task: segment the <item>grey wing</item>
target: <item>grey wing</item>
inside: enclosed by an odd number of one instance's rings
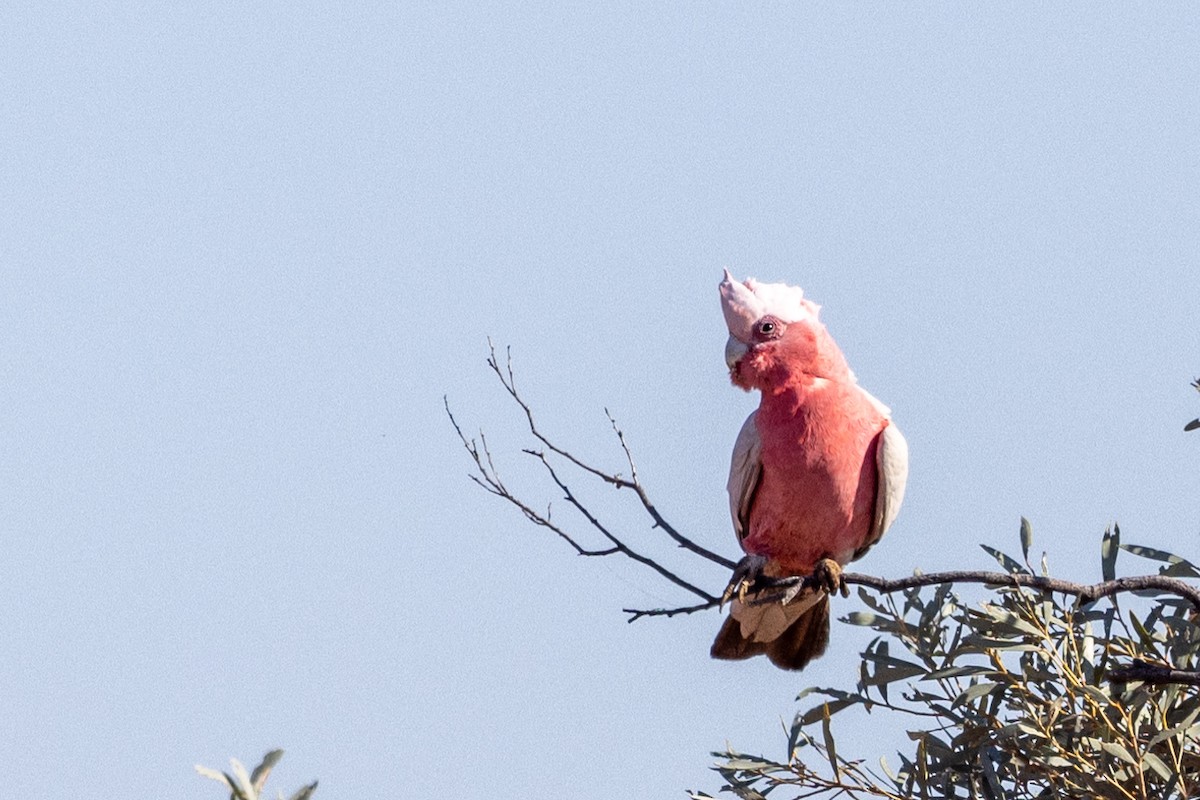
[[[745,421],[736,439],[731,460],[730,471],[727,485],[732,521],[739,542],[749,534],[749,515],[755,492],[758,486],[762,471],[761,454],[761,443],[755,422],[756,412],[752,412]]]
[[[877,484],[875,507],[871,528],[866,542],[854,554],[853,559],[859,558],[881,538],[898,514],[905,491],[908,472],[908,449],[907,442],[894,423],[890,420],[880,435],[876,452]]]

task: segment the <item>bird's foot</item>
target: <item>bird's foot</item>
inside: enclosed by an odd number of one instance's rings
[[[844,597],[849,597],[849,590],[844,578],[842,566],[835,560],[828,558],[823,558],[816,563],[812,576],[818,586],[830,594],[839,593]]]
[[[742,558],[735,567],[730,580],[722,595],[720,602],[721,607],[733,597],[736,596],[738,600],[744,602],[747,594],[763,576],[763,571],[767,563],[767,557],[760,555],[751,554]]]

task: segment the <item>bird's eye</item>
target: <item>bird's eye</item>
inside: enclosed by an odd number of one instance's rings
[[[774,333],[776,329],[776,324],[771,321],[762,321],[759,326],[759,332],[764,335],[770,335]]]

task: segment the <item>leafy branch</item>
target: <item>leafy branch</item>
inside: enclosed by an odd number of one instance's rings
[[[879,634],[862,653],[862,667],[856,689],[810,688],[800,694],[825,698],[797,714],[788,733],[787,758],[760,764],[739,753],[715,753],[721,760],[715,768],[726,780],[725,790],[743,797],[760,797],[783,787],[800,787],[806,796],[1043,798],[1047,797],[1194,798],[1200,789],[1200,696],[1175,684],[1196,682],[1200,643],[1192,605],[1179,599],[1158,600],[1146,612],[1122,611],[1112,596],[1108,605],[1059,603],[1054,594],[1023,587],[1001,589],[995,599],[973,607],[962,602],[947,583],[931,594],[918,588],[878,598],[860,588],[859,596],[871,611],[851,613],[844,621],[872,628]],[[908,734],[915,750],[899,754],[899,768],[893,769],[881,758],[881,772],[858,773],[871,785],[850,791],[837,783],[857,761],[838,754],[830,718],[849,708],[885,709],[912,719]]]
[[[1189,581],[1200,577],[1200,567],[1174,553],[1121,542],[1119,527],[1105,532],[1100,548],[1101,583],[1078,583],[1049,576],[1044,555],[1039,572],[1029,563],[1033,527],[1023,518],[1020,530],[1021,560],[984,545],[1004,571],[962,570],[888,578],[852,573],[843,574],[868,610],[848,613],[843,622],[872,628],[878,635],[861,654],[861,672],[855,689],[811,687],[798,696],[823,698],[795,715],[781,760],[729,750],[715,753],[724,791],[742,798],[763,798],[776,789],[793,791],[792,797],[864,797],[1043,798],[1047,797],[1188,798],[1200,796],[1200,696],[1186,687],[1200,685],[1200,588]],[[524,416],[536,444],[522,451],[537,461],[589,534],[556,519],[519,496],[500,478],[484,434],[468,439],[446,405],[447,414],[475,467],[472,480],[566,542],[581,556],[629,558],[694,596],[700,602],[671,608],[625,610],[631,622],[644,617],[670,617],[718,607],[719,598],[629,544],[628,536],[601,521],[569,485],[579,475],[631,492],[655,529],[702,562],[733,568],[734,561],[707,550],[664,520],[639,477],[623,433],[608,415],[630,475],[600,469],[552,441],[536,424],[531,407],[518,392],[509,357],[502,368],[492,347],[487,363]],[[882,710],[911,719],[911,751],[898,753],[897,769],[880,757],[878,771],[838,752],[832,719],[851,707]],[[761,582],[756,602],[781,602],[816,583],[812,577],[791,577]],[[1117,578],[1116,561],[1121,551],[1161,563],[1157,574]],[[993,599],[971,607],[955,596],[955,585],[970,583],[991,588]],[[599,537],[600,545],[586,544],[584,536]],[[1127,610],[1118,601],[1131,595]],[[692,792],[694,800],[712,797]]]
[[[264,786],[271,771],[285,753],[282,749],[274,749],[265,754],[262,760],[251,772],[236,758],[230,759],[231,773],[195,765],[195,769],[200,775],[217,781],[230,790],[230,800],[261,800]],[[319,783],[315,781],[294,792],[287,800],[310,800]],[[279,793],[278,797],[282,800],[283,794]]]

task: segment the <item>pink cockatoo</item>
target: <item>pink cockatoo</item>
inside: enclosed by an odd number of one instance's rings
[[[739,564],[725,596],[735,595],[731,610],[712,646],[711,655],[719,659],[743,659],[764,653],[780,668],[798,670],[825,651],[829,633],[829,593],[844,586],[840,567],[862,556],[882,536],[897,514],[903,498],[908,470],[907,443],[890,418],[890,410],[858,384],[838,346],[818,319],[819,306],[804,298],[801,288],[754,281],[737,282],[727,270],[719,288],[729,335],[725,355],[734,385],[761,391],[760,407],[745,420],[734,446],[728,489],[734,528],[746,556]],[[805,576],[815,574],[823,588],[807,591],[783,602],[752,605],[754,581],[759,577]]]

